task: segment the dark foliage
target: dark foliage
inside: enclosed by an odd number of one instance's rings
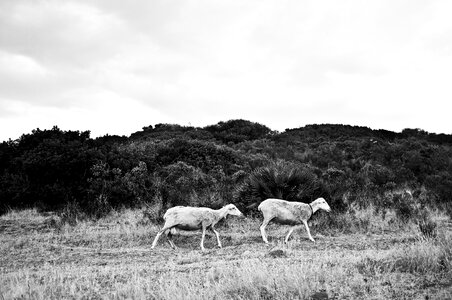
[[[218,124],[205,127],[204,129],[212,134],[216,139],[225,143],[239,143],[241,142],[255,140],[264,138],[273,133],[269,128],[261,124],[239,119],[237,120],[230,120],[226,122],[219,122]]]
[[[55,127],[50,130],[35,130],[30,134],[24,135],[16,141],[2,144],[0,152],[1,161],[0,180],[0,197],[2,201],[0,209],[4,211],[6,207],[20,207],[39,206],[45,209],[53,209],[73,200],[87,198],[87,181],[90,168],[94,163],[99,154],[96,150],[90,146],[89,132],[68,131],[64,132]]]
[[[242,155],[223,145],[217,145],[213,143],[195,140],[173,139],[165,143],[160,143],[156,149],[155,161],[161,168],[181,161],[196,167],[207,173],[219,167],[229,176],[239,170],[241,166],[245,163]]]
[[[133,140],[166,140],[175,138],[184,139],[209,140],[214,140],[213,135],[209,132],[203,129],[189,126],[182,126],[175,124],[156,124],[154,127],[152,126],[143,127],[143,130],[131,134],[130,139]]]
[[[164,123],[146,127],[128,137],[108,135],[94,139],[90,139],[90,132],[63,131],[56,127],[49,130],[37,129],[16,139],[0,143],[0,214],[9,208],[36,207],[46,210],[61,210],[70,220],[74,217],[67,211],[75,207],[86,215],[98,217],[117,207],[146,205],[157,219],[167,207],[174,205],[203,205],[215,207],[234,201],[246,212],[252,212],[260,201],[269,197],[308,202],[323,196],[335,210],[345,210],[352,204],[394,208],[401,219],[417,216],[422,210],[418,204],[440,207],[448,212],[452,211],[452,135],[428,133],[420,129],[405,129],[400,133],[346,125],[310,125],[278,133],[261,124],[243,120],[232,120],[201,128]],[[397,195],[396,191],[408,189],[421,192],[412,199]],[[426,221],[421,230],[429,231],[432,225]]]

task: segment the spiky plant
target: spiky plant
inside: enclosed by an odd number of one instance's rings
[[[314,173],[307,168],[297,164],[285,161],[276,161],[265,167],[258,168],[251,173],[237,189],[235,195],[235,203],[239,205],[244,212],[249,212],[262,201],[268,198],[273,198],[284,199],[290,201],[301,201],[308,202],[313,200],[314,194],[319,188],[319,183]]]

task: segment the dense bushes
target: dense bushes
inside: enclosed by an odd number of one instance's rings
[[[257,123],[253,123],[249,121],[243,120],[232,120],[225,122],[220,122],[215,125],[205,127],[204,129],[212,134],[216,139],[225,143],[237,143],[254,140],[262,139],[273,133],[269,128],[261,124]]]
[[[19,140],[2,143],[0,149],[0,185],[0,198],[2,202],[0,209],[4,211],[5,207],[20,207],[39,206],[46,209],[51,209],[61,204],[77,199],[86,198],[87,194],[87,181],[90,168],[94,163],[98,154],[90,145],[89,132],[76,132],[72,131],[64,132],[55,127],[53,129],[42,131],[38,129],[33,131],[32,134],[23,135]]]
[[[423,192],[412,196],[416,205],[438,205],[452,213],[452,141],[449,135],[434,135],[418,130],[405,130],[401,133],[370,129],[365,127],[337,125],[311,125],[278,133],[263,125],[242,120],[233,120],[202,128],[165,124],[146,127],[129,137],[106,136],[95,139],[90,138],[89,132],[63,131],[56,127],[49,130],[36,130],[17,139],[0,143],[0,212],[13,208],[35,206],[47,210],[64,209],[71,206],[97,217],[116,207],[147,205],[158,218],[166,208],[175,205],[202,205],[218,207],[234,200],[244,212],[252,213],[261,200],[270,197],[309,202],[318,197],[325,197],[334,209],[345,211],[350,205],[386,207],[394,208],[402,219],[416,212],[411,202],[399,199],[396,192],[407,189]]]

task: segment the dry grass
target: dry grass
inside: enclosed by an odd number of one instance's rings
[[[219,229],[224,248],[217,250],[215,238],[211,236],[206,239],[206,253],[199,251],[199,233],[186,233],[175,237],[175,243],[181,248],[172,251],[163,239],[153,252],[149,247],[159,226],[148,223],[143,210],[127,210],[115,213],[96,222],[83,221],[73,226],[58,223],[53,216],[44,216],[35,210],[8,213],[0,218],[0,299],[224,299],[425,299],[452,299],[452,225],[440,214],[433,215],[439,225],[437,238],[423,238],[415,224],[401,225],[391,221],[390,212],[383,220],[371,211],[356,211],[353,216],[341,216],[343,225],[350,228],[341,230],[337,222],[335,230],[329,231],[324,222],[321,230],[314,223],[312,233],[317,242],[313,243],[308,240],[304,231],[294,233],[294,238],[287,244],[282,243],[287,228],[269,225],[270,247],[262,243],[259,231],[260,220],[231,218]]]

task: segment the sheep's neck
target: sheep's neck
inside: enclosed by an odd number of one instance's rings
[[[224,208],[220,208],[222,209],[217,210],[219,218],[217,219],[219,220],[223,219],[227,214],[227,210]]]
[[[317,204],[318,203],[313,202],[311,204],[310,202],[311,209],[312,207],[312,211],[313,215],[318,209],[319,211],[319,208]]]

